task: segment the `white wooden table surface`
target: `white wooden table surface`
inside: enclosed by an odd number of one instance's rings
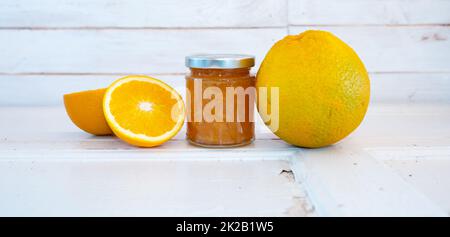
[[[370,107],[367,117],[360,128],[348,138],[336,145],[320,149],[303,149],[290,146],[267,133],[260,127],[255,143],[245,147],[233,149],[205,149],[192,146],[184,141],[184,130],[174,139],[160,147],[147,149],[131,147],[114,137],[94,137],[82,132],[72,125],[63,107],[0,107],[0,216],[221,216],[348,216],[352,215],[373,216],[445,216],[450,214],[450,111],[450,105],[391,105],[375,104]]]

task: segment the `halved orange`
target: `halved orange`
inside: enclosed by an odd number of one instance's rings
[[[184,123],[185,113],[185,109],[183,101],[179,93],[169,86],[161,81],[151,77],[139,75],[133,75],[119,79],[111,84],[107,89],[103,101],[103,109],[106,120],[110,127],[117,136],[123,140],[133,145],[144,147],[151,147],[159,145],[165,142],[178,133]]]
[[[106,121],[104,116],[102,104],[106,88],[101,89],[84,91],[67,94],[64,95],[64,103],[67,113],[74,124],[78,127],[86,132],[90,133],[94,135],[109,135],[113,134]]]

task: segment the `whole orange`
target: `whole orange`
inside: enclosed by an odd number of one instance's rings
[[[277,129],[273,131],[278,137],[291,144],[302,147],[321,147],[336,143],[348,135],[358,127],[366,114],[370,97],[370,82],[366,68],[354,50],[345,43],[331,33],[323,31],[310,30],[297,35],[290,35],[279,41],[268,52],[257,74],[256,87],[274,87],[279,88],[279,124]],[[271,94],[268,99],[269,106],[275,101]]]

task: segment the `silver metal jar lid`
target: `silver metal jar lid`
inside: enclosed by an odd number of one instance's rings
[[[198,54],[196,55],[190,55],[185,58],[185,65],[190,68],[194,68],[217,69],[223,69],[244,68],[249,68],[255,66],[255,60],[254,56],[249,55],[229,54]]]

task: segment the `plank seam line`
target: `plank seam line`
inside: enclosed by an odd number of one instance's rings
[[[24,26],[20,26],[0,27],[0,30],[8,31],[9,30],[15,30],[19,31],[21,30],[28,31],[26,30],[46,31],[83,30],[90,31],[88,30],[97,31],[120,30],[135,30],[168,30],[166,31],[175,30],[193,30],[191,31],[200,30],[240,30],[263,29],[285,29],[291,27],[359,27],[385,27],[392,28],[399,27],[397,28],[405,27],[403,28],[426,27],[441,27],[445,28],[450,27],[450,23],[445,23],[441,24],[289,24],[277,26],[247,26],[241,27],[237,26],[229,27],[218,26],[208,27],[130,27],[116,27],[112,26],[92,27],[88,26],[72,27],[54,27],[36,26],[30,27]]]
[[[73,72],[75,73],[67,72],[30,72],[18,73],[0,72],[0,76],[115,76],[136,75],[140,75],[163,76],[184,76],[186,72],[163,73],[141,72],[138,73],[134,72],[119,72],[105,73],[83,72]],[[377,75],[382,74],[450,74],[450,71],[369,71],[369,74],[373,74]]]
[[[387,28],[392,27],[392,28],[399,27],[411,28],[418,27],[450,27],[450,23],[442,23],[440,24],[290,24],[287,26],[292,27],[389,27]]]
[[[287,25],[273,26],[248,26],[241,27],[237,26],[233,27],[225,27],[221,26],[209,27],[116,27],[112,26],[92,27],[88,26],[72,27],[54,27],[34,26],[30,27],[22,26],[0,27],[0,30],[29,30],[44,31],[48,30],[50,31],[55,30],[53,31],[63,30],[61,31],[68,30],[88,30],[99,31],[106,30],[104,31],[111,30],[168,30],[166,31],[175,30],[193,30],[191,31],[200,30],[240,30],[263,29],[284,29],[288,26]]]
[[[184,76],[185,74],[184,72],[176,73],[160,73],[142,72],[138,73],[124,72],[101,73],[79,72],[72,73],[68,72],[34,72],[16,73],[0,72],[0,76],[115,76],[136,75],[143,75],[164,76]]]

